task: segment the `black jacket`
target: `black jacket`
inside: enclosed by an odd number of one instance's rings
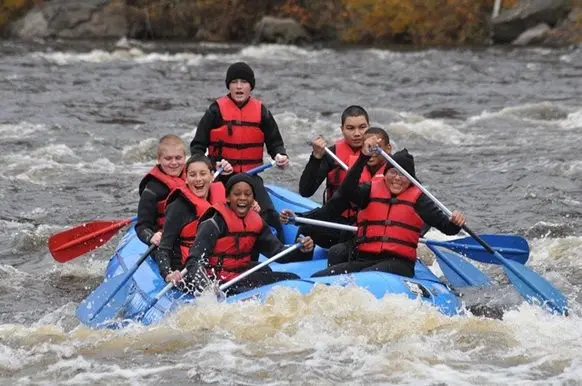
[[[174,270],[179,270],[181,266],[180,234],[183,228],[189,223],[195,219],[197,215],[195,207],[188,202],[187,199],[179,194],[167,207],[165,221],[162,234],[162,238],[155,256],[163,279]]]
[[[155,179],[150,179],[143,190],[138,204],[137,215],[137,222],[135,227],[138,238],[143,242],[149,245],[149,240],[157,230],[157,226],[156,222],[159,215],[158,213],[157,206],[158,201],[165,199],[168,195],[169,191],[166,185]]]

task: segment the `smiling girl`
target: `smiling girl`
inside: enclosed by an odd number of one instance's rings
[[[248,175],[241,173],[230,178],[226,186],[226,203],[213,205],[203,216],[197,232],[195,241],[188,256],[186,265],[188,269],[187,282],[195,281],[199,279],[196,274],[200,266],[204,266],[209,276],[215,277],[221,283],[231,280],[255,265],[259,252],[269,258],[283,250],[284,246],[272,233],[266,222],[255,212],[251,210],[255,195],[253,181]],[[260,286],[273,283],[278,281],[298,278],[296,274],[281,272],[273,272],[267,267],[255,272],[228,288],[230,293],[239,293]],[[286,260],[294,260],[293,254],[310,252],[314,247],[312,239],[307,237],[302,240],[302,248],[287,256]]]
[[[156,258],[162,277],[169,281],[174,280],[177,276],[185,261],[196,234],[200,216],[213,204],[224,202],[225,198],[225,189],[221,182],[213,183],[213,169],[210,159],[203,155],[196,155],[189,158],[186,164],[186,185],[175,189],[169,195],[167,201],[166,219]]]

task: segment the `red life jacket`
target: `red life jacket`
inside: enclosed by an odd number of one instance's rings
[[[186,186],[180,187],[171,192],[167,200],[168,204],[179,195],[181,195],[186,198],[189,203],[194,207],[196,213],[196,217],[182,227],[179,237],[182,264],[185,264],[191,247],[195,239],[200,216],[214,204],[222,203],[225,202],[225,190],[224,185],[220,182],[215,182],[210,184],[209,195],[209,200],[205,200],[198,197]]]
[[[159,165],[156,165],[146,174],[140,183],[139,188],[140,197],[143,192],[148,182],[152,179],[156,179],[167,187],[169,192],[180,187],[185,186],[185,182],[184,169],[180,176],[171,176],[165,173],[161,170]],[[156,224],[158,229],[162,229],[164,222],[168,195],[157,202],[157,217]]]
[[[384,172],[386,168],[386,163],[384,163],[375,174],[374,176],[371,175],[370,170],[366,165],[362,172],[359,180],[359,184],[366,183],[370,183],[376,179],[384,180]],[[350,204],[350,208],[346,209],[341,215],[343,217],[347,219],[351,223],[356,223],[357,219],[358,209],[354,204]],[[356,162],[360,155],[354,155],[349,157],[348,163],[348,167],[351,168]]]
[[[345,177],[347,173],[338,163],[336,166],[328,172],[326,180],[326,200],[330,199],[334,192],[338,189]],[[347,165],[351,156],[355,156],[357,158],[360,154],[360,150],[354,151],[347,143],[344,139],[340,139],[335,142],[335,155]]]
[[[420,236],[421,229],[424,223],[413,207],[422,193],[416,186],[411,186],[397,196],[393,198],[383,179],[373,179],[370,194],[370,202],[366,208],[359,211],[357,218],[357,247],[359,251],[381,255],[385,253],[398,256],[411,261],[416,261],[416,250]]]
[[[251,254],[263,225],[263,221],[259,214],[252,210],[242,219],[224,203],[212,206],[224,217],[227,228],[226,234],[218,239],[208,263],[208,275],[214,275],[222,282],[228,281],[236,277],[248,267],[251,261]]]
[[[260,129],[262,105],[260,100],[250,97],[246,104],[240,109],[229,96],[224,96],[217,100],[218,105],[222,119],[221,125],[217,128],[211,129],[208,150],[208,155],[212,157],[220,157],[226,159],[233,167],[234,173],[246,172],[246,171],[263,164],[263,149],[265,140],[263,131]]]

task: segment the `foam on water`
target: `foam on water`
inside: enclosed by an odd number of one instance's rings
[[[558,105],[552,102],[540,102],[507,107],[505,107],[496,112],[483,111],[479,116],[470,117],[469,121],[475,122],[484,119],[489,119],[497,117],[513,117],[522,120],[527,120],[532,122],[541,121],[560,121],[566,119],[569,115],[569,110],[562,105]]]
[[[95,49],[87,53],[69,52],[36,52],[31,54],[32,59],[41,59],[59,65],[69,65],[81,62],[92,63],[105,63],[112,62],[131,61],[137,63],[168,62],[181,62],[185,64],[194,66],[200,64],[204,58],[201,54],[187,53],[179,53],[175,54],[165,53],[145,53],[139,48],[134,47],[126,49],[117,49],[111,52],[99,49]]]
[[[103,278],[103,273],[107,265],[108,261],[102,258],[104,253],[102,250],[96,250],[85,254],[81,257],[70,261],[63,264],[55,262],[52,266],[50,271],[53,275],[74,277],[83,278],[90,278],[99,279]],[[87,291],[92,288],[86,287]]]
[[[47,131],[47,127],[42,124],[34,124],[27,122],[21,122],[17,124],[0,124],[0,136],[2,141],[5,141],[9,139],[18,139],[29,138],[34,135],[38,135],[39,132],[43,132]]]
[[[396,59],[404,57],[413,58],[424,58],[432,55],[434,51],[429,49],[420,51],[397,51],[382,49],[373,48],[369,49],[366,49],[365,52],[375,56],[379,59],[383,60]]]
[[[310,50],[291,45],[269,44],[262,44],[258,45],[253,45],[243,48],[238,55],[246,58],[263,59],[267,58],[273,61],[295,61],[300,60],[303,62],[308,62],[316,60],[327,52],[326,50]]]
[[[563,128],[573,130],[578,130],[582,129],[582,110],[579,110],[568,114],[566,118],[560,122],[560,124]],[[577,132],[580,133],[580,131]]]
[[[15,359],[1,364],[16,373],[21,380],[34,381],[52,379],[73,383],[148,379],[149,383],[161,378],[186,376],[195,382],[247,382],[260,379],[264,382],[291,382],[299,377],[307,383],[321,381],[321,377],[329,382],[357,382],[365,378],[369,382],[443,382],[450,384],[471,382],[490,383],[518,381],[528,374],[535,380],[540,373],[547,380],[570,379],[579,373],[576,362],[582,343],[579,317],[564,318],[549,315],[538,308],[526,304],[506,313],[502,321],[467,316],[447,317],[420,301],[411,301],[402,295],[389,295],[379,301],[362,288],[317,286],[311,295],[301,295],[289,289],[278,288],[264,305],[251,301],[234,304],[217,303],[215,298],[204,295],[197,306],[185,306],[158,325],[147,327],[136,325],[123,330],[90,330],[85,327],[62,329],[59,317],[73,312],[71,303],[30,327],[19,325],[0,325],[0,338],[4,345],[1,349]],[[161,365],[145,366],[136,362],[116,363],[116,358],[129,355],[137,357],[155,352],[162,361]],[[24,368],[40,361],[46,362],[47,372],[33,375],[25,374]],[[102,352],[107,352],[108,361],[103,359]]]
[[[457,145],[462,143],[465,144],[473,142],[473,136],[462,132],[456,128],[442,120],[438,119],[428,119],[418,115],[410,113],[400,113],[403,117],[403,120],[391,123],[385,129],[392,135],[406,139],[415,139],[419,138],[449,144],[453,144]]]
[[[280,61],[295,61],[301,58],[304,62],[315,61],[327,52],[327,50],[310,50],[294,46],[274,44],[267,44],[253,45],[245,47],[235,54],[227,53],[215,54],[217,53],[201,54],[187,52],[175,53],[159,53],[155,52],[147,53],[133,44],[121,45],[113,51],[106,51],[98,48],[86,53],[72,52],[35,52],[29,55],[34,59],[38,59],[62,66],[83,62],[87,63],[132,62],[143,64],[160,62],[181,63],[185,66],[198,66],[207,61],[217,61],[240,60],[240,56],[246,59],[260,59],[267,58]]]

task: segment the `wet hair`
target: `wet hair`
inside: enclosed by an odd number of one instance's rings
[[[373,127],[368,128],[368,129],[365,134],[366,135],[371,135],[369,134],[375,135],[381,138],[384,144],[386,145],[390,144],[390,141],[388,133],[383,129],[382,128],[373,126]]]
[[[160,138],[158,145],[157,152],[157,156],[160,157],[162,151],[162,147],[169,146],[183,146],[185,150],[185,144],[183,140],[178,136],[173,134],[169,134]]]
[[[185,168],[186,172],[188,170],[189,166],[193,163],[197,162],[201,162],[205,163],[208,167],[210,171],[214,170],[211,160],[206,155],[202,154],[195,154],[195,155],[190,156],[186,163]]]
[[[369,124],[369,116],[366,110],[362,107],[358,105],[351,105],[344,110],[341,116],[341,126],[343,126],[347,118],[350,117],[364,116],[367,123],[368,122]]]

